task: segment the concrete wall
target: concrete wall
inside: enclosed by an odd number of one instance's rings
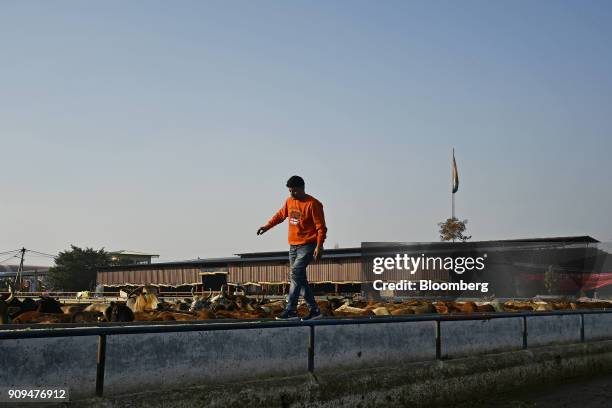
[[[588,314],[584,316],[584,327],[585,341],[608,339],[612,339],[612,314]]]
[[[408,322],[406,323],[387,323],[360,325],[321,326],[315,328],[315,370],[323,370],[333,368],[385,365],[410,361],[428,360],[435,359],[435,322]]]
[[[7,388],[17,387],[22,388],[69,388],[70,398],[95,395],[96,363],[98,336],[90,337],[52,338],[13,340],[0,340],[0,386]]]
[[[254,329],[223,331],[107,336],[105,394],[113,395],[151,389],[169,389],[194,385],[213,384],[264,378],[307,374],[309,327]],[[435,359],[435,322],[405,322],[327,326],[316,326],[315,331],[315,373],[344,369],[394,365]],[[85,337],[11,340],[0,340],[0,385],[27,387],[69,387],[72,395],[93,395],[95,390],[97,336]],[[522,349],[523,317],[512,317],[503,319],[446,321],[440,323],[441,351],[443,360]],[[555,344],[580,342],[580,315],[540,316],[527,318],[528,348]],[[612,339],[612,314],[584,314],[585,340]]]
[[[307,362],[309,327],[293,327],[292,328],[252,329],[225,331],[169,333],[160,334],[109,336],[107,342],[105,392],[116,394],[141,389],[168,388],[182,386],[250,379],[254,378],[293,375],[307,372]]]
[[[581,319],[580,315],[562,315],[560,316],[540,316],[527,318],[527,341],[529,347],[543,346],[546,345],[580,342],[580,335]]]
[[[78,405],[90,408],[178,408],[195,407],[222,408],[247,406],[251,408],[397,408],[405,407],[420,408],[435,406],[453,406],[472,407],[497,406],[499,393],[523,394],[520,387],[545,387],[550,384],[558,384],[571,378],[575,381],[577,376],[596,376],[612,372],[612,340],[579,344],[559,345],[439,361],[434,364],[430,362],[417,362],[364,369],[349,369],[320,372],[315,376],[304,375],[268,380],[264,378],[254,381],[225,384],[221,387],[208,385],[171,391],[163,390],[147,390],[136,397],[116,396],[79,401]],[[586,395],[582,406],[587,406],[591,399]],[[596,400],[601,404],[607,393],[600,389],[604,396]],[[519,406],[508,402],[502,406]]]
[[[461,321],[445,321],[440,323],[441,347],[441,354],[443,358],[464,356],[474,354],[490,353],[520,349],[522,345],[523,319],[519,317],[515,318],[510,318],[483,320]]]

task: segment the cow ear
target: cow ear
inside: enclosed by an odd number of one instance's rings
[[[113,301],[111,301],[110,304],[111,307],[115,306],[115,302]]]

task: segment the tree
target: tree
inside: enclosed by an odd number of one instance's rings
[[[96,280],[96,274],[99,267],[110,266],[110,256],[105,252],[103,248],[97,251],[91,248],[84,249],[71,245],[71,250],[60,252],[54,259],[56,265],[49,269],[48,276],[52,288],[57,290],[74,291],[90,290],[95,286]]]
[[[467,219],[461,221],[456,218],[448,218],[446,221],[438,223],[440,236],[441,241],[445,241],[458,240],[464,242],[471,239],[471,235],[469,236],[464,235],[468,221]]]

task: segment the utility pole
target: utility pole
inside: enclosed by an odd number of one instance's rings
[[[24,259],[26,250],[24,246],[20,251],[21,253],[21,257],[20,262],[15,280],[15,285],[17,288],[16,292],[17,291],[21,291],[22,283],[22,275],[24,263]]]

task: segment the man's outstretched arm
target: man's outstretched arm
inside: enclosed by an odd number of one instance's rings
[[[313,206],[313,218],[315,227],[317,231],[317,245],[314,252],[314,256],[315,260],[319,260],[322,255],[323,251],[323,244],[326,238],[327,230],[322,204],[318,203]]]
[[[282,223],[286,219],[288,214],[287,207],[286,203],[280,210],[276,212],[268,222],[268,223],[260,227],[257,231],[257,235],[261,235],[276,225]]]

